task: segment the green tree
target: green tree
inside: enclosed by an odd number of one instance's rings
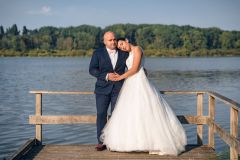
[[[19,35],[19,32],[16,24],[12,25],[12,27],[8,28],[6,32],[6,34],[11,36],[11,35],[15,36]]]
[[[63,44],[63,49],[70,50],[74,49],[73,48],[73,41],[72,37],[66,37],[68,38],[64,39]]]
[[[4,29],[2,25],[0,27],[0,40],[4,35]]]
[[[10,44],[11,48],[15,50],[16,51],[21,51],[20,42],[20,38],[17,36],[13,36],[12,38],[11,36]]]
[[[160,27],[159,25],[155,27],[154,26],[153,30],[155,37],[154,43],[153,44],[153,48],[157,49],[160,48],[169,48],[167,49],[177,48],[181,46],[182,44],[181,37],[180,39],[181,32],[177,27],[173,25],[169,26],[161,25]]]
[[[26,51],[28,49],[28,45],[27,47],[28,44],[29,46],[28,41],[25,37],[19,37],[18,42],[19,40],[18,44],[19,42],[19,49],[18,47],[19,51]]]
[[[240,39],[236,41],[235,44],[235,48],[240,49]]]
[[[207,41],[203,33],[203,32],[200,31],[195,29],[193,29],[187,32],[183,33],[181,37],[183,41],[183,47],[189,50],[197,50],[202,48],[206,48],[207,46]]]
[[[28,35],[28,28],[27,30],[26,26],[23,26],[22,36],[23,35]]]
[[[83,49],[85,50],[93,48],[95,44],[95,37],[89,34],[90,33],[83,32],[79,32],[81,33],[78,33],[74,40],[75,42],[74,41],[75,46],[74,44],[74,49]]]
[[[102,41],[102,37],[105,32],[110,30],[116,33],[117,37],[127,37],[131,43],[136,43],[146,50],[146,54],[150,56],[170,56],[209,55],[215,55],[221,53],[232,55],[238,55],[240,46],[240,31],[223,31],[217,28],[207,28],[205,29],[193,27],[188,25],[184,26],[153,24],[116,24],[108,26],[102,29],[99,27],[88,25],[82,25],[75,27],[65,27],[58,28],[50,26],[44,26],[39,29],[29,30],[25,25],[22,30],[22,34],[19,33],[16,23],[10,27],[4,30],[3,26],[0,26],[0,49],[23,51],[30,51],[31,55],[52,55],[50,54],[59,55],[80,55],[84,54],[91,55],[93,49],[103,45]],[[39,50],[33,52],[30,50]],[[15,54],[19,56],[19,52]],[[63,50],[68,50],[67,52]]]
[[[198,30],[194,30],[192,34],[192,41],[193,49],[196,50],[204,48],[208,47],[207,46],[207,42],[206,38],[203,33],[203,32]]]
[[[220,48],[221,44],[220,45],[220,41],[219,39],[222,31],[218,28],[208,28],[210,29],[206,29],[205,32],[206,37],[207,41],[207,48],[210,49],[215,49]]]
[[[5,36],[0,40],[1,44],[0,42],[0,48],[3,49],[11,49],[11,46],[9,44],[9,39]]]
[[[154,42],[155,38],[155,36],[151,27],[149,26],[145,26],[147,27],[139,28],[136,32],[136,43],[142,47],[144,49],[150,48],[148,46]]]
[[[183,42],[183,48],[187,49],[188,50],[192,50],[193,49],[191,39],[191,35],[190,37],[189,33],[186,32],[182,34],[181,37],[181,38]]]
[[[224,31],[220,36],[221,48],[226,49],[234,48],[233,47],[233,34],[230,32]]]
[[[47,50],[51,49],[51,45],[52,39],[50,35],[43,35],[40,40],[40,48],[46,50]]]
[[[65,49],[63,47],[64,39],[65,38],[61,37],[57,39],[56,49],[60,50]]]

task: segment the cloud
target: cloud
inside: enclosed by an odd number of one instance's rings
[[[27,11],[28,14],[33,15],[43,15],[48,16],[53,14],[50,6],[43,6],[43,8],[42,6],[40,10],[33,10]]]
[[[51,7],[49,6],[44,6],[42,7],[40,12],[45,15],[49,15],[52,14],[51,11]]]

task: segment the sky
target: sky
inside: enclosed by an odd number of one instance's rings
[[[21,31],[23,26],[25,26],[29,29],[37,29],[44,26],[64,27],[77,26],[85,24],[103,28],[110,25],[117,24],[124,24],[128,23],[135,24],[161,24],[170,25],[172,24],[181,26],[184,25],[189,25],[202,28],[217,27],[223,30],[233,31],[232,30],[240,31],[240,0],[0,0],[0,23],[5,29],[10,27],[15,23]]]

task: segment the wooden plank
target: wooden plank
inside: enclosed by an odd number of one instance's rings
[[[208,117],[206,116],[198,116],[184,115],[179,115],[177,116],[179,120],[182,124],[202,124],[200,125],[204,124],[207,124]]]
[[[181,123],[190,124],[197,124],[198,144],[202,145],[203,131],[203,124],[209,124],[209,145],[214,147],[214,132],[218,133],[223,140],[231,147],[231,159],[237,158],[237,154],[240,150],[239,140],[237,140],[238,130],[238,112],[240,107],[239,103],[232,100],[217,93],[209,91],[160,91],[161,93],[166,94],[197,94],[197,116],[177,116]],[[36,94],[36,116],[29,116],[29,123],[36,124],[36,137],[41,143],[42,139],[42,124],[65,124],[88,123],[95,123],[96,119],[96,116],[86,115],[88,116],[80,116],[76,115],[72,116],[42,116],[42,94],[94,94],[94,92],[67,91],[30,91],[30,93]],[[214,99],[218,99],[223,102],[227,104],[231,107],[231,122],[230,120],[231,128],[231,135],[226,132],[218,125],[214,123],[215,110],[214,108],[215,103]],[[210,98],[209,101],[209,113],[208,117],[203,116],[203,94],[208,94]]]
[[[40,90],[36,90],[34,91],[29,91],[29,93],[38,94],[94,94],[94,92],[88,91],[52,91]],[[209,91],[160,91],[160,93],[165,94],[197,94],[199,93],[204,94],[208,92]]]
[[[39,94],[94,94],[94,92],[86,91],[42,91],[38,90],[40,91],[31,91],[28,93]]]
[[[198,116],[202,116],[203,114],[203,93],[198,93],[197,96],[197,114]],[[203,126],[202,124],[198,124],[197,127],[197,143],[198,145],[202,145],[203,143]]]
[[[42,94],[36,94],[36,116],[41,116],[42,114]],[[37,124],[35,127],[35,137],[41,144],[42,140],[42,126],[41,124]]]
[[[225,130],[219,126],[219,125],[215,123],[210,119],[208,119],[207,123],[208,125],[212,125],[214,128],[214,130],[219,136],[223,141],[231,147],[236,147],[238,148],[238,152],[240,152],[240,142],[237,140],[239,139],[237,139],[231,135]]]
[[[216,158],[216,154],[213,149],[209,147],[204,145],[200,146],[196,145],[187,145],[186,147],[186,151],[177,156],[167,155],[150,155],[147,151],[145,152],[113,152],[106,150],[99,152],[94,149],[95,145],[47,145],[45,146],[44,146],[39,149],[39,146],[36,146],[35,150],[37,151],[33,150],[28,154],[21,158],[26,159],[79,159],[83,159],[87,160],[92,159],[103,159],[109,159],[113,160],[118,159],[132,159],[130,160],[137,159],[143,159],[147,160],[154,159],[163,159],[180,160],[178,159],[185,160],[193,159],[198,160],[208,160],[211,158],[215,159]]]
[[[32,124],[71,124],[88,123],[96,123],[96,115],[73,115],[65,116],[67,115],[63,115],[61,116],[29,116],[29,123]]]
[[[233,136],[235,138],[239,137],[238,136],[238,110],[236,110],[236,109],[232,107],[230,111],[230,132],[231,136]],[[238,157],[238,147],[236,146],[232,147],[230,147],[230,158],[231,160],[239,158]]]
[[[215,115],[215,98],[211,96],[209,96],[209,106],[208,108],[209,112],[208,110],[209,114],[209,119],[211,119],[214,123]],[[208,143],[210,147],[215,148],[215,144],[214,133],[214,129],[213,125],[209,125],[208,128]]]
[[[209,91],[160,91],[161,94],[204,94],[208,92]]]
[[[211,95],[216,98],[217,98],[226,103],[234,106],[235,109],[239,109],[240,108],[240,104],[230,99],[215,92],[209,91],[160,91],[160,93],[165,94],[207,94]],[[28,93],[39,94],[94,94],[94,92],[88,91],[48,91],[42,90],[38,90],[36,91],[31,91]]]
[[[88,123],[96,123],[96,115],[65,115],[53,116],[49,115],[47,116],[29,116],[29,124],[71,124]],[[177,116],[180,122],[184,124],[207,124],[208,117],[206,116],[186,116],[181,115]]]
[[[235,101],[224,96],[215,92],[209,91],[208,94],[218,99],[226,104],[230,107],[232,107],[237,110],[239,111],[240,107],[240,104]]]

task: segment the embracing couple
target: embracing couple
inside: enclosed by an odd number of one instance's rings
[[[184,129],[178,120],[175,114],[168,104],[149,81],[144,71],[144,57],[142,49],[138,46],[129,43],[127,39],[123,38],[116,39],[115,34],[109,31],[104,34],[103,39],[105,47],[95,50],[92,56],[89,69],[90,74],[97,78],[95,87],[97,116],[97,135],[98,143],[96,147],[97,152],[106,149],[112,151],[125,152],[138,151],[148,152],[151,154],[166,155],[177,155],[185,150],[185,145],[188,143]],[[110,103],[111,105],[111,117],[107,122],[107,113]]]

